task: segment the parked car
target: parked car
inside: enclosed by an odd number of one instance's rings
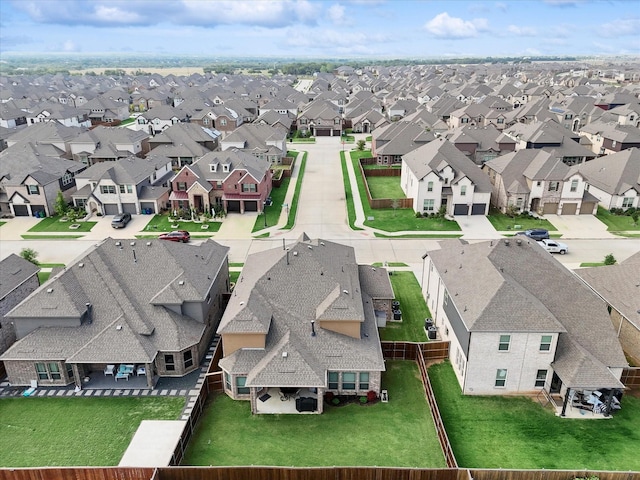
[[[167,233],[161,234],[158,238],[162,240],[166,240],[187,243],[190,239],[190,232],[183,230],[174,231]]]
[[[544,229],[530,229],[525,231],[517,232],[516,235],[523,235],[528,237],[537,241],[545,239],[549,239],[549,234],[548,230]]]
[[[131,214],[127,213],[123,213],[121,214],[115,215],[113,219],[112,218],[111,226],[114,228],[124,228],[131,220],[132,219]]]
[[[560,253],[562,256],[568,252],[568,247],[566,244],[553,240],[548,239],[544,239],[537,242],[546,250],[551,253]]]

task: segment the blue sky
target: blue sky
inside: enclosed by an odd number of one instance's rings
[[[493,1],[347,0],[343,1],[287,0],[0,0],[0,52],[143,53],[198,55],[225,57],[373,58],[427,58],[473,56],[640,55],[640,3],[636,0],[509,0]]]

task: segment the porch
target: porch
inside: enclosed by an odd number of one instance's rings
[[[306,388],[294,389],[288,390],[275,387],[271,387],[260,390],[256,395],[255,406],[255,414],[314,414],[321,413],[321,406],[322,398],[319,398],[318,394]],[[299,410],[302,401],[310,406],[314,402],[310,400],[306,402],[300,399],[311,399],[315,400],[316,408],[312,411]]]

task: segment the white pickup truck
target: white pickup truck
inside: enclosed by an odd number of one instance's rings
[[[544,239],[537,242],[540,245],[546,250],[551,253],[560,253],[562,256],[568,252],[568,246],[565,244],[552,239]]]

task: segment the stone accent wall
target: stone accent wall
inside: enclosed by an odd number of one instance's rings
[[[8,294],[4,299],[0,300],[0,354],[4,353],[16,340],[16,335],[13,323],[2,317],[17,305],[39,286],[39,281],[37,275],[34,275],[28,279]]]
[[[74,379],[67,376],[66,367],[64,362],[56,362],[60,370],[61,380],[53,380],[39,379],[36,369],[36,361],[8,361],[4,363],[7,373],[13,386],[30,386],[32,380],[37,380],[39,386],[64,386],[74,382]],[[55,362],[53,362],[42,362],[46,364]]]
[[[612,310],[610,316],[616,332],[620,332],[618,336],[622,347],[624,351],[628,356],[632,357],[634,362],[638,365],[640,365],[640,330],[623,316],[616,310]]]

